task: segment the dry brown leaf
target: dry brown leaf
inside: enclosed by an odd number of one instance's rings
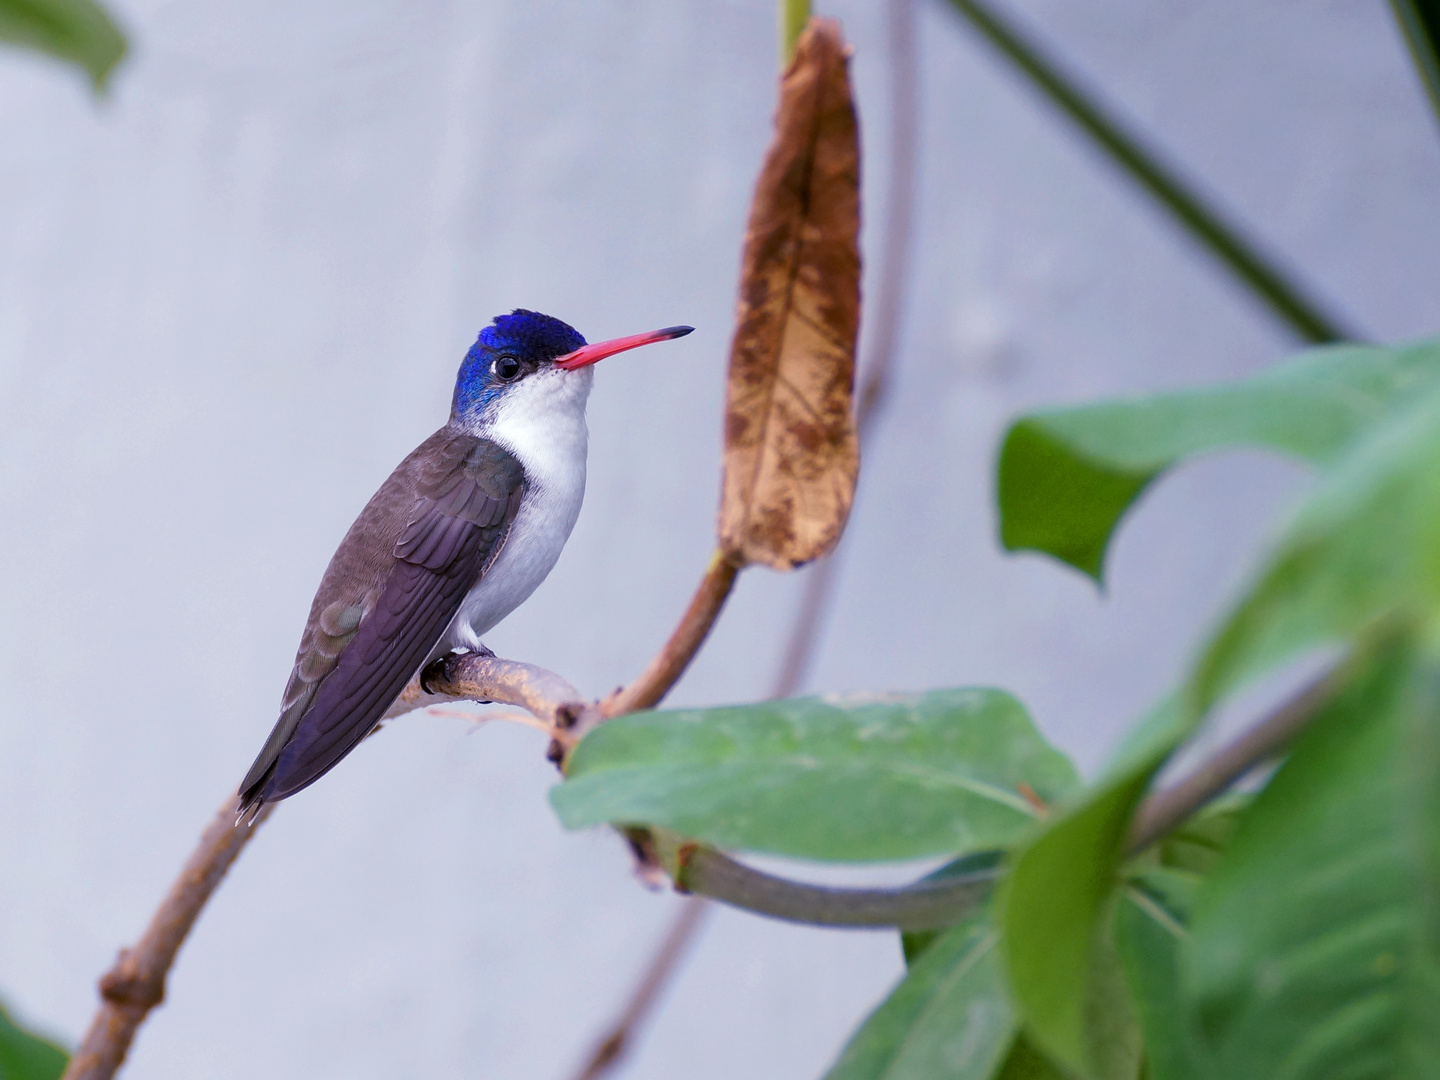
[[[827,553],[840,538],[852,503],[860,453],[851,409],[859,313],[859,146],[848,75],[848,52],[837,22],[816,18],[810,22],[782,79],[775,135],[756,188],[745,242],[736,329],[729,369],[723,491],[719,522],[720,546],[732,558],[787,570]]]

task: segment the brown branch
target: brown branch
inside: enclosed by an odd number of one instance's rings
[[[690,604],[672,635],[639,677],[601,703],[601,711],[606,719],[656,705],[680,678],[708,635],[733,587],[742,565],[718,549],[714,554]]]
[[[461,700],[498,702],[520,707],[553,727],[569,727],[586,703],[582,695],[563,677],[539,666],[476,653],[446,655],[431,664],[418,679],[412,680],[385,716],[389,718],[437,703]]]
[[[230,797],[215,816],[135,948],[122,950],[113,968],[100,979],[101,1006],[65,1072],[63,1080],[109,1080],[123,1062],[139,1026],[151,1010],[164,1000],[166,977],[178,951],[208,899],[255,830],[271,813],[274,804],[264,805],[251,824],[236,824],[236,798]]]
[[[150,1011],[164,1000],[166,978],[179,950],[209,898],[256,829],[271,813],[275,804],[266,804],[250,823],[237,824],[235,796],[229,798],[209,826],[135,947],[122,950],[113,968],[100,979],[101,1006],[64,1075],[64,1080],[109,1080],[121,1066],[138,1029]],[[414,679],[386,715],[387,719],[431,704],[462,699],[484,699],[522,707],[552,726],[566,727],[581,710],[579,693],[561,677],[536,666],[475,654],[444,658],[427,670],[429,693]]]

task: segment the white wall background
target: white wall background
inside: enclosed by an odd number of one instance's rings
[[[599,693],[635,674],[676,618],[710,549],[721,396],[742,224],[773,105],[774,5],[756,0],[451,4],[413,0],[118,1],[136,49],[103,104],[59,66],[12,50],[0,54],[0,966],[0,990],[27,1019],[73,1041],[92,1013],[95,977],[140,930],[197,835],[267,734],[314,586],[340,535],[391,466],[445,417],[454,369],[481,324],[516,305],[558,314],[593,339],[689,321],[694,336],[603,364],[591,410],[591,487],[585,513],[551,581],[488,642]],[[1174,678],[1301,479],[1297,468],[1254,455],[1191,465],[1153,492],[1116,545],[1107,596],[1045,559],[1003,556],[995,542],[991,458],[1006,419],[1024,407],[1238,376],[1278,360],[1293,342],[934,0],[921,10],[924,109],[919,241],[894,406],[867,457],[841,585],[812,685],[830,689],[995,683],[1016,690],[1058,741],[1092,768],[1127,723]],[[398,723],[276,814],[204,915],[132,1057],[129,1077],[563,1078],[619,1003],[676,901],[640,890],[614,837],[562,834],[544,800],[553,776],[534,732],[420,716]],[[1382,0],[1023,1],[1015,6],[1366,333],[1385,341],[1436,331],[1440,263],[1440,138]],[[802,930],[727,911],[712,921],[629,1072],[630,1077],[813,1077],[901,971],[893,935]],[[795,581],[750,573],[674,702],[730,702],[764,693],[798,593]],[[887,86],[879,3],[833,3],[854,43],[873,227],[885,186]]]

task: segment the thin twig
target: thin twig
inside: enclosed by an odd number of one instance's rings
[[[476,713],[458,709],[451,709],[438,705],[425,707],[424,711],[428,716],[458,719],[472,724],[476,728],[492,722],[513,723],[542,733],[552,738],[560,734],[559,730],[547,722],[525,712],[498,712]]]
[[[601,709],[606,717],[617,716],[656,705],[679,679],[708,635],[732,589],[741,566],[718,549],[714,554],[689,606],[669,639],[638,678],[601,703]]]
[[[150,1011],[164,1000],[166,976],[203,907],[247,842],[272,811],[274,804],[266,804],[251,822],[237,824],[235,796],[230,797],[209,826],[136,946],[122,951],[113,968],[100,981],[101,1006],[64,1075],[64,1080],[109,1080],[121,1066],[138,1029]],[[385,718],[444,701],[484,699],[522,707],[550,725],[565,727],[580,710],[580,694],[562,677],[537,666],[475,654],[468,654],[439,661],[426,672],[430,693],[421,687],[421,679],[412,680]]]
[[[951,4],[1019,70],[1180,223],[1303,340],[1319,343],[1358,339],[1295,281],[1259,251],[1237,226],[1204,200],[1133,131],[1128,131],[1060,64],[1012,21],[981,0],[950,0]]]
[[[696,896],[686,900],[655,956],[649,963],[626,1008],[608,1036],[599,1043],[577,1075],[577,1080],[595,1080],[624,1055],[630,1041],[636,1034],[697,930],[707,910],[706,902]]]

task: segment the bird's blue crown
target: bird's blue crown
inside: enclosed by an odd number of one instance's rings
[[[516,309],[509,314],[498,316],[480,332],[460,366],[452,402],[452,417],[480,413],[506,390],[506,384],[495,377],[494,360],[501,355],[509,354],[524,362],[533,364],[553,360],[586,345],[584,337],[563,321],[534,311]]]

